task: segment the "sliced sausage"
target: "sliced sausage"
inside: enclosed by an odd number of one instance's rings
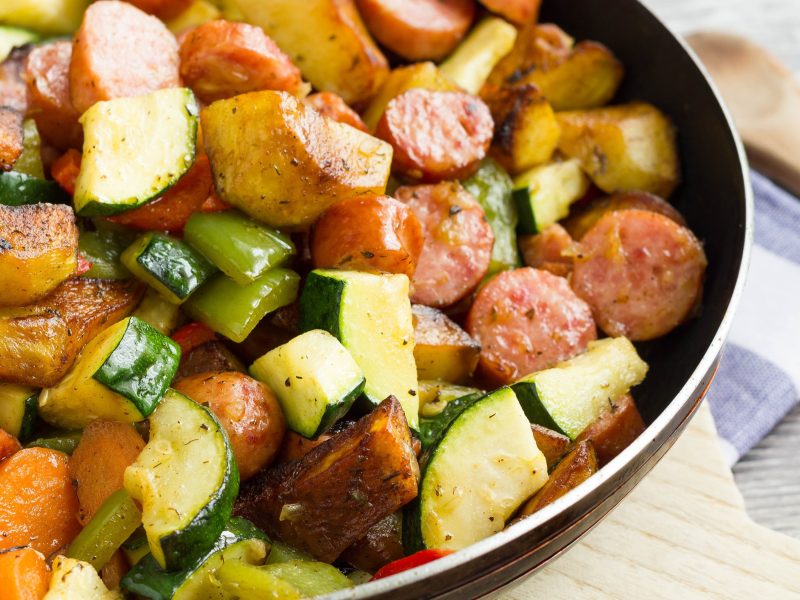
[[[340,123],[349,125],[369,134],[369,130],[359,115],[353,109],[349,107],[342,97],[332,92],[320,92],[311,95],[305,98],[304,102],[318,111],[322,115]]]
[[[487,9],[500,15],[520,26],[534,22],[538,16],[541,0],[479,0]]]
[[[573,257],[576,252],[576,248],[574,240],[562,226],[556,223],[547,227],[539,234],[520,237],[519,243],[525,265],[535,268],[545,270],[562,277],[567,277],[572,270]]]
[[[162,22],[127,3],[114,0],[102,0],[91,4],[86,11],[81,25],[74,38],[72,58],[70,66],[70,88],[73,105],[81,114],[98,101],[143,95],[157,90],[180,85],[178,51],[177,41]]]
[[[26,58],[32,49],[34,45],[28,44],[13,49],[5,60],[0,63],[0,105],[24,114],[27,110],[26,86],[24,76]]]
[[[336,268],[406,274],[410,279],[413,275],[423,246],[422,226],[410,208],[398,200],[385,196],[363,196],[347,199],[332,206],[321,216],[314,229],[311,252],[314,266],[318,268]]]
[[[475,14],[475,0],[357,0],[357,6],[370,31],[380,43],[401,57],[410,61],[439,60],[448,55],[458,44],[469,29]]]
[[[395,194],[396,198],[410,207],[422,226],[424,241],[412,282],[414,303],[437,307],[449,306],[463,298],[475,288],[488,271],[494,239],[494,235],[481,206],[458,182],[445,182],[435,185],[423,185],[398,188]]]
[[[186,10],[195,0],[125,0],[129,3],[143,11],[165,20],[176,17]]]
[[[570,217],[563,222],[564,227],[574,239],[579,240],[607,213],[618,210],[637,209],[648,211],[664,215],[682,226],[686,225],[684,218],[671,204],[660,197],[646,192],[635,191],[631,192],[622,192],[592,200],[586,207]]]
[[[601,467],[609,462],[631,444],[645,429],[645,424],[633,398],[629,393],[625,396],[612,402],[608,410],[603,413],[598,419],[587,427],[576,439],[576,444],[586,440],[591,441],[596,451],[598,461]]]
[[[244,23],[215,20],[199,26],[183,37],[180,48],[180,74],[185,82],[203,102],[207,103],[252,91],[267,90],[280,90],[296,94],[305,88],[300,71],[261,28]]]
[[[573,271],[572,286],[576,293],[590,305],[599,327],[610,336],[625,336],[632,340],[649,340],[666,334],[687,319],[700,298],[707,261],[701,244],[690,230],[663,215],[641,210],[632,209],[606,213],[581,240]]]
[[[544,271],[526,267],[501,273],[489,281],[478,293],[467,318],[466,329],[481,345],[480,367],[485,375],[494,381],[505,384],[531,373],[551,367],[584,351],[588,343],[596,338],[596,329],[589,306],[574,293],[565,279]]]
[[[16,110],[0,106],[0,171],[7,171],[12,169],[14,164],[22,153],[23,149],[23,117],[21,113]]]
[[[62,40],[35,47],[26,59],[25,74],[29,104],[28,113],[35,121],[41,137],[50,144],[62,150],[81,147],[83,136],[81,126],[78,121],[79,115],[73,106],[70,96],[69,70],[72,56],[72,42]]]
[[[412,89],[394,98],[388,105],[376,128],[375,135],[391,144],[394,150],[393,168],[398,172],[412,179],[435,182],[447,179],[463,179],[473,173],[481,159],[486,155],[493,136],[493,122],[489,109],[481,99],[463,92],[445,92],[420,89]]]
[[[273,462],[279,451],[286,429],[285,419],[277,399],[266,385],[238,371],[199,373],[182,379],[175,384],[174,388],[200,403],[206,403],[221,422],[230,440],[242,481],[247,480],[260,470]]]

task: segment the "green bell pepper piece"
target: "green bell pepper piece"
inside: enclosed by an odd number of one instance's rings
[[[35,121],[31,119],[26,119],[23,124],[23,152],[14,164],[14,171],[41,179],[45,179],[41,151],[41,139]]]
[[[74,432],[67,432],[49,437],[41,437],[33,440],[26,444],[26,447],[39,447],[46,448],[62,452],[71,456],[80,441],[82,434],[81,430]]]
[[[354,583],[337,569],[329,564],[314,561],[298,560],[265,565],[261,567],[239,563],[228,563],[219,569],[216,575],[225,590],[243,600],[266,598],[273,598],[277,600],[293,600],[297,598],[311,598],[349,588],[354,587]]]
[[[299,600],[305,597],[298,588],[274,575],[259,567],[240,562],[227,562],[218,569],[215,575],[226,595],[241,600]]]
[[[132,277],[131,273],[121,262],[120,257],[125,248],[133,241],[130,235],[120,234],[109,230],[107,231],[82,231],[79,240],[79,251],[92,265],[91,269],[85,273],[83,277],[117,280],[126,279]]]
[[[135,531],[141,524],[142,515],[131,496],[124,490],[118,490],[106,499],[96,513],[68,548],[67,556],[90,563],[98,571],[109,562],[112,556]]]
[[[237,211],[225,211],[213,213],[195,213],[189,220],[184,229],[184,240],[198,250],[228,276],[240,285],[246,285],[254,281],[271,269],[283,265],[296,251],[289,237],[265,226]]]
[[[291,303],[296,299],[300,281],[299,275],[291,270],[279,268],[270,271],[255,281],[245,286],[241,286],[225,275],[219,274],[202,286],[184,305],[186,312],[195,319],[204,323],[217,332],[236,342],[242,342],[266,314]]]
[[[512,200],[513,180],[493,159],[486,158],[481,164],[477,172],[470,178],[463,182],[463,187],[472,194],[483,208],[495,238],[488,275],[520,266],[520,261],[516,233],[518,218],[516,206]]]

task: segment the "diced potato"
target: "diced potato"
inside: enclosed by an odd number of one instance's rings
[[[74,278],[66,281],[49,296],[35,304],[19,308],[0,308],[0,380],[35,387],[53,387],[69,370],[83,345],[104,329],[125,317],[133,310],[143,293],[143,286],[137,282]]]
[[[628,394],[618,400],[614,401],[609,410],[602,415],[579,435],[575,442],[591,441],[596,451],[598,461],[601,466],[606,464],[621,452],[645,430],[645,425],[632,396]]]
[[[497,89],[486,86],[482,95],[490,109],[495,123],[495,135],[492,143],[491,154],[510,174],[516,174],[550,160],[558,144],[560,133],[560,129],[554,112],[548,101],[537,87],[531,84],[525,84]]]
[[[488,83],[498,86],[531,83],[539,87],[556,111],[592,108],[607,104],[615,95],[624,74],[623,66],[608,48],[598,42],[586,41],[575,44],[573,39],[555,25],[549,24],[540,25],[532,24],[521,30],[513,49],[504,59],[500,61],[489,76]]]
[[[415,336],[414,356],[419,379],[430,380],[438,380],[456,383],[469,379],[477,366],[480,353],[480,344],[470,336],[440,310],[415,304],[412,308]]]
[[[264,91],[242,95],[216,102],[202,111],[201,118],[205,147],[211,163],[217,191],[222,199],[267,224],[276,227],[303,227],[312,223],[329,206],[342,199],[363,194],[384,194],[393,159],[390,145],[356,129],[325,118],[286,92]]]
[[[77,264],[78,231],[72,208],[64,205],[37,204],[14,207],[10,206],[0,206],[0,292],[0,306],[22,306],[33,302],[45,296],[75,271]]]
[[[572,446],[571,440],[566,436],[557,432],[537,424],[531,424],[531,428],[538,448],[544,454],[549,472],[558,464],[567,452],[571,450]]]
[[[440,66],[441,72],[452,81],[467,92],[473,94],[477,94],[499,61],[511,51],[517,37],[517,30],[510,24],[499,18],[490,17],[485,19],[475,27],[467,37]]]
[[[51,34],[71,34],[79,27],[83,13],[90,0],[1,0],[0,5],[0,24],[15,26]]]
[[[387,563],[403,558],[405,554],[402,541],[402,513],[398,512],[390,515],[370,528],[365,536],[349,547],[340,558],[352,566],[372,574]]]
[[[596,454],[591,442],[585,441],[578,444],[556,467],[551,474],[547,482],[528,502],[520,512],[520,517],[529,516],[555,501],[585,481],[598,470],[598,464]]]
[[[525,25],[535,21],[538,16],[541,0],[479,0],[489,10],[502,16],[518,25]]]
[[[193,0],[192,4],[177,16],[167,21],[166,24],[170,31],[177,35],[192,28],[196,27],[205,23],[222,17],[221,11],[213,4],[207,0]]]
[[[397,68],[391,71],[381,87],[378,93],[372,100],[363,115],[363,119],[369,130],[374,130],[390,101],[399,95],[411,89],[420,88],[435,91],[452,91],[458,87],[442,74],[433,62],[423,62]]]
[[[246,21],[262,27],[266,32],[292,59],[304,75],[318,90],[335,92],[351,104],[368,100],[377,92],[388,73],[388,62],[370,36],[352,0],[307,0],[301,4],[294,0],[235,0]]]
[[[247,518],[268,533],[324,562],[332,562],[349,546],[366,535],[371,527],[413,499],[418,494],[419,468],[411,446],[410,433],[402,408],[394,397],[389,397],[351,428],[339,433],[298,460],[261,472],[244,485],[235,506],[234,513]]]
[[[679,162],[675,128],[670,119],[655,107],[646,103],[636,102],[628,104],[598,109],[558,113],[557,118],[563,132],[558,147],[565,155],[579,160],[582,167],[598,187],[608,193],[632,191],[636,190],[648,192],[667,198],[680,182]]]

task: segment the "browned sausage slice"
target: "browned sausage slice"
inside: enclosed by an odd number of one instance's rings
[[[426,185],[402,187],[395,192],[396,198],[410,207],[423,227],[424,243],[412,282],[414,303],[437,307],[449,306],[463,298],[475,288],[488,271],[494,239],[493,233],[482,208],[473,197],[456,182],[447,182],[436,185]]]
[[[469,29],[475,14],[475,0],[357,0],[358,8],[370,31],[379,42],[400,56],[410,61],[438,60],[443,58],[453,50]]]
[[[0,171],[7,171],[12,169],[14,164],[22,153],[23,149],[23,118],[21,113],[15,110],[0,106]]]
[[[43,139],[59,149],[78,148],[82,145],[82,128],[78,122],[79,114],[73,107],[70,96],[69,70],[72,53],[72,42],[63,40],[35,47],[27,57],[25,77],[27,86],[29,106],[28,113],[36,122],[38,130]]]
[[[304,102],[315,109],[324,116],[340,123],[349,125],[369,134],[368,128],[359,115],[353,109],[349,107],[342,97],[332,92],[318,92],[305,98]]]
[[[155,15],[164,20],[170,19],[178,16],[192,4],[194,0],[125,0],[129,3],[147,13]]]
[[[85,13],[81,26],[75,36],[70,71],[71,98],[75,109],[82,113],[98,101],[143,95],[160,89],[179,86],[180,82],[178,66],[178,46],[175,38],[160,20],[145,13],[130,4],[113,0],[103,0],[91,4]]]
[[[26,87],[24,77],[24,66],[26,58],[33,47],[30,43],[20,47],[13,48],[8,57],[0,63],[0,105],[17,111],[23,114],[27,111]]]
[[[249,92],[263,90],[280,90],[295,94],[306,88],[299,70],[262,29],[245,23],[216,20],[201,25],[183,36],[180,48],[180,73],[185,82],[203,102],[207,103]]]
[[[590,305],[599,327],[610,336],[625,336],[632,340],[649,340],[666,334],[687,319],[700,298],[707,261],[701,244],[689,229],[660,214],[634,209],[612,212],[603,216],[581,240],[579,254],[574,265],[572,285],[576,293]]]
[[[526,25],[536,20],[539,12],[541,0],[480,0],[483,5],[488,9],[504,17],[518,25]]]
[[[576,252],[574,240],[560,224],[556,223],[547,227],[539,234],[520,237],[519,244],[523,257],[525,265],[535,268],[545,270],[559,276],[566,277],[572,270],[573,257]]]
[[[394,150],[393,169],[410,178],[434,182],[450,179],[463,179],[473,173],[481,159],[485,157],[493,136],[493,121],[489,110],[485,103],[477,97],[461,92],[445,92],[420,89],[412,89],[394,98],[388,105],[376,129],[375,135],[391,144]]]
[[[467,330],[482,346],[480,366],[486,376],[499,383],[509,383],[525,375],[551,367],[584,351],[588,343],[596,338],[596,329],[589,306],[574,293],[565,279],[544,271],[526,267],[501,273],[492,279],[479,291],[467,318]]]

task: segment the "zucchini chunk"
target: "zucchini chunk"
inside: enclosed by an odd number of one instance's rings
[[[80,254],[93,266],[83,276],[89,278],[94,278],[114,280],[122,280],[131,278],[132,274],[121,262],[121,254],[130,244],[135,239],[126,232],[109,229],[94,231],[81,231],[78,245]]]
[[[472,375],[478,363],[480,352],[480,344],[470,336],[440,310],[422,305],[413,305],[412,310],[414,326],[415,342],[413,354],[416,362],[418,377],[422,379],[447,381],[457,383],[469,379]]]
[[[172,572],[164,571],[158,564],[152,555],[147,555],[138,561],[122,580],[121,588],[139,596],[153,600],[227,600],[233,597],[220,588],[219,571],[223,565],[230,564],[241,565],[262,564],[269,548],[269,543],[265,535],[247,520],[235,517],[230,519],[222,532],[210,548],[183,570]]]
[[[409,281],[405,275],[380,275],[352,271],[314,270],[308,276],[300,300],[300,330],[323,329],[336,336],[350,352],[366,378],[364,395],[372,405],[377,405],[391,394],[399,400],[411,428],[417,429],[419,403],[417,392],[417,372],[414,357],[414,330],[409,294]]]
[[[189,245],[177,239],[158,232],[149,232],[140,237],[121,254],[121,261],[136,277],[149,285],[169,301],[175,304],[181,304],[217,271],[216,267]]]
[[[590,342],[587,351],[554,367],[523,377],[512,386],[530,422],[543,426],[563,434],[574,440],[614,402],[629,392],[630,388],[642,382],[649,367],[638,355],[634,346],[627,338],[617,337]]]
[[[513,199],[516,204],[519,217],[518,232],[522,234],[536,234],[568,215],[571,204],[583,197],[589,189],[589,180],[583,172],[579,162],[575,159],[562,162],[555,162],[535,167],[519,176],[515,181],[516,188],[513,193]]]
[[[184,87],[160,90],[140,97],[122,98],[97,103],[87,110],[80,119],[84,133],[84,148],[80,173],[76,182],[74,202],[76,212],[83,216],[96,216],[111,215],[136,208],[159,196],[178,181],[194,163],[198,116],[198,107],[192,92]]]
[[[78,232],[74,214],[69,207],[61,205],[41,204],[30,206],[0,206],[0,295],[0,306],[24,306],[43,298],[74,272],[77,265]]]
[[[312,224],[325,210],[339,200],[366,194],[384,194],[390,172],[393,152],[389,144],[354,128],[326,118],[288,93],[273,91],[260,91],[218,101],[203,110],[201,117],[204,142],[212,167],[216,189],[222,199],[269,226],[302,228]],[[294,0],[290,0],[291,11],[300,14]]]
[[[484,84],[497,63],[513,49],[517,35],[516,28],[501,18],[493,17],[488,17],[472,29],[467,37],[440,66],[441,72],[457,85],[470,94],[477,94]]]
[[[39,412],[43,419],[54,425],[67,428],[81,428],[96,418],[125,422],[141,421],[153,412],[166,391],[177,370],[180,357],[180,349],[176,343],[136,317],[129,317],[106,329],[84,347],[70,372],[56,386],[42,390],[39,401]]]
[[[227,275],[240,285],[246,285],[254,281],[271,269],[283,265],[295,252],[295,248],[289,237],[265,226],[245,216],[237,211],[225,211],[214,213],[196,212],[188,221],[184,229],[184,240],[198,250]]]
[[[338,569],[331,565],[317,561],[299,560],[293,560],[261,567],[238,563],[227,563],[217,573],[223,588],[234,597],[240,600],[259,600],[272,597],[287,600],[316,597],[355,587],[353,582]]]
[[[464,395],[454,398],[447,402],[443,409],[435,415],[430,417],[420,419],[419,432],[419,438],[424,452],[436,446],[452,421],[467,408],[476,401],[483,397],[484,393],[478,392]]]
[[[346,548],[363,537],[373,525],[400,509],[417,495],[419,476],[417,461],[411,446],[410,434],[402,408],[396,398],[389,398],[347,430],[338,433],[297,460],[284,463],[258,473],[244,485],[236,504],[235,513],[250,519],[270,535],[276,537],[324,562],[333,562]]]
[[[123,596],[117,591],[109,591],[97,572],[89,563],[58,555],[53,562],[52,574],[49,589],[44,598],[48,600],[123,600]]]
[[[38,402],[39,390],[30,387],[4,383],[0,383],[0,428],[24,443],[31,437],[38,412]]]
[[[56,182],[43,179],[15,171],[0,172],[0,205],[7,206],[18,206],[44,203],[57,204],[71,204],[71,198]]]
[[[23,28],[3,25],[0,25],[0,62],[4,61],[8,56],[13,48],[22,46],[26,44],[36,42],[39,38],[38,34]]]
[[[254,362],[250,369],[251,375],[267,384],[277,396],[290,429],[307,438],[315,438],[329,430],[339,419],[345,415],[364,388],[365,380],[361,369],[347,350],[335,337],[323,330],[312,330],[294,338],[287,343],[272,350]]]
[[[287,269],[278,268],[270,271],[250,284],[242,286],[223,274],[218,274],[207,283],[185,303],[184,308],[189,315],[235,342],[243,342],[266,314],[292,303],[296,299],[300,281],[299,274]]]
[[[143,523],[152,555],[160,567],[169,571],[189,568],[208,553],[218,539],[230,517],[234,500],[239,491],[239,473],[228,438],[222,426],[210,410],[171,388],[150,418],[150,440],[135,462],[125,470],[124,487],[143,506]]]
[[[180,317],[180,308],[173,303],[166,300],[157,292],[152,288],[148,288],[141,302],[133,314],[135,316],[148,323],[161,333],[165,335],[170,335],[177,327]]]
[[[519,506],[546,483],[548,474],[545,457],[536,445],[529,423],[512,389],[503,387],[475,401],[456,417],[433,450],[429,454],[423,470],[419,496],[406,510],[403,529],[404,544],[408,553],[426,548],[434,548],[458,550],[502,530],[506,522]]]
[[[129,314],[141,297],[144,286],[135,281],[115,281],[81,278],[71,278],[62,283],[54,292],[37,303],[23,307],[0,308],[0,380],[35,387],[55,386],[71,368],[81,348],[101,331]]]
[[[448,403],[459,398],[472,394],[476,394],[482,396],[485,392],[477,388],[452,384],[444,381],[433,381],[419,380],[419,388],[420,408],[419,413],[421,418],[433,418],[444,410]]]

